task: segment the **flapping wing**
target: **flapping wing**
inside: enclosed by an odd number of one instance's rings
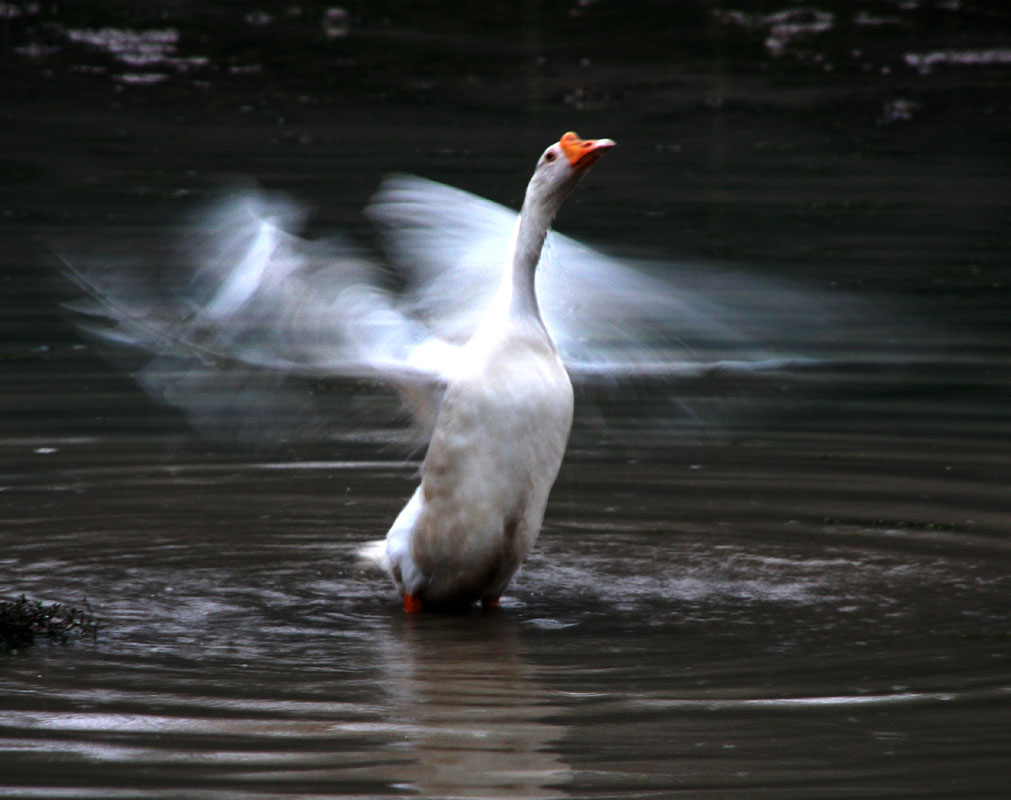
[[[465,191],[433,181],[409,175],[392,175],[385,179],[366,210],[367,215],[379,229],[389,256],[405,279],[407,307],[439,337],[448,341],[462,343],[470,337],[495,293],[501,279],[517,213],[498,204]]]
[[[86,298],[71,307],[88,320],[83,325],[99,338],[141,355],[137,378],[152,395],[184,410],[198,428],[259,436],[258,431],[277,431],[276,436],[311,431],[324,414],[315,383],[322,379],[375,379],[389,381],[401,390],[422,428],[430,426],[452,359],[452,346],[433,338],[423,325],[402,311],[395,296],[381,288],[380,267],[348,240],[309,241],[291,232],[304,218],[303,210],[279,196],[247,191],[224,201],[186,228],[182,244],[159,250],[145,242],[116,256],[62,256],[68,275],[84,290]]]
[[[116,257],[80,258],[81,249],[65,248],[67,272],[85,291],[87,300],[74,306],[97,336],[143,356],[135,375],[151,394],[185,411],[198,429],[257,439],[304,437],[332,428],[336,398],[320,387],[320,381],[378,379],[398,387],[423,434],[430,430],[458,351],[476,327],[499,284],[517,213],[472,194],[417,177],[393,176],[385,181],[368,209],[399,272],[394,281],[383,282],[382,265],[347,240],[308,241],[296,233],[305,211],[281,197],[248,190],[217,206],[186,229],[183,246],[157,251],[144,242]],[[804,288],[712,266],[613,258],[557,233],[550,234],[538,270],[538,295],[544,319],[574,379],[586,382],[633,378],[690,379],[715,373],[741,374],[811,368],[861,353],[873,359],[875,346],[890,333],[866,304],[827,291]]]
[[[712,266],[613,258],[554,231],[548,237],[537,272],[537,289],[542,315],[573,378],[585,380],[638,377],[690,377],[714,371],[741,372],[809,366],[831,356],[832,344],[839,341],[842,321],[858,317],[856,304],[830,293],[796,288],[767,278],[739,274]],[[473,332],[497,287],[517,213],[464,191],[417,177],[398,175],[386,179],[367,212],[381,229],[391,258],[406,275],[409,308],[441,337],[462,342]]]

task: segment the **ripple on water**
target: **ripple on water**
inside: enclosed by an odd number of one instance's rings
[[[107,797],[127,783],[147,795],[249,796],[250,775],[260,790],[301,796],[368,795],[546,797],[582,791],[668,795],[689,788],[727,796],[776,785],[775,797],[801,796],[815,781],[831,797],[845,773],[813,767],[830,751],[881,766],[865,774],[899,787],[911,764],[926,771],[971,741],[999,742],[1011,693],[1006,682],[1007,553],[990,537],[943,529],[842,524],[829,508],[836,495],[795,489],[810,460],[769,443],[733,454],[777,467],[752,474],[746,464],[721,464],[719,449],[683,453],[689,471],[645,462],[615,472],[605,461],[577,459],[550,509],[544,535],[495,614],[403,616],[388,578],[357,563],[355,549],[381,532],[414,486],[416,465],[391,459],[248,459],[99,441],[10,444],[19,453],[54,446],[11,480],[4,500],[24,535],[5,542],[4,563],[19,589],[54,600],[88,598],[102,624],[97,641],[37,647],[6,662],[0,741],[9,786],[37,787],[39,769],[58,755],[75,766],[55,773],[49,796]],[[818,485],[852,486],[849,461],[819,461]],[[761,504],[728,500],[722,485]]]

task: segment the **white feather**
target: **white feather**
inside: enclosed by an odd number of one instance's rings
[[[170,258],[167,271],[152,270],[142,251],[132,259],[65,259],[67,272],[92,299],[72,309],[87,316],[86,330],[147,359],[135,374],[149,393],[186,411],[197,427],[243,435],[309,433],[328,408],[301,381],[371,378],[395,385],[422,430],[433,434],[421,485],[396,519],[383,546],[367,545],[361,555],[389,570],[406,596],[425,594],[436,602],[496,598],[537,536],[547,497],[566,446],[572,412],[571,377],[578,381],[644,376],[682,378],[718,371],[742,372],[815,366],[842,341],[838,328],[856,323],[855,306],[824,292],[798,291],[782,284],[716,270],[614,259],[557,233],[541,249],[545,229],[580,173],[560,157],[539,163],[527,193],[522,225],[516,213],[483,198],[427,180],[401,175],[386,180],[368,208],[403,288],[394,294],[383,279],[387,265],[345,240],[308,241],[296,232],[306,212],[285,198],[254,191],[240,193],[210,210]]]

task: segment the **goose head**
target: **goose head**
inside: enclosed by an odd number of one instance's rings
[[[555,143],[549,146],[540,157],[527,189],[523,210],[542,216],[550,222],[564,201],[579,181],[599,158],[616,144],[612,139],[581,139],[575,132],[567,132]]]

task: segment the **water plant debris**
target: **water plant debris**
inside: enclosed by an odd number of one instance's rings
[[[17,599],[0,599],[0,650],[15,650],[32,644],[39,635],[65,643],[71,635],[87,635],[93,638],[97,635],[98,624],[85,601],[85,608],[72,607],[59,603],[45,604],[39,600],[31,601],[23,595]]]

